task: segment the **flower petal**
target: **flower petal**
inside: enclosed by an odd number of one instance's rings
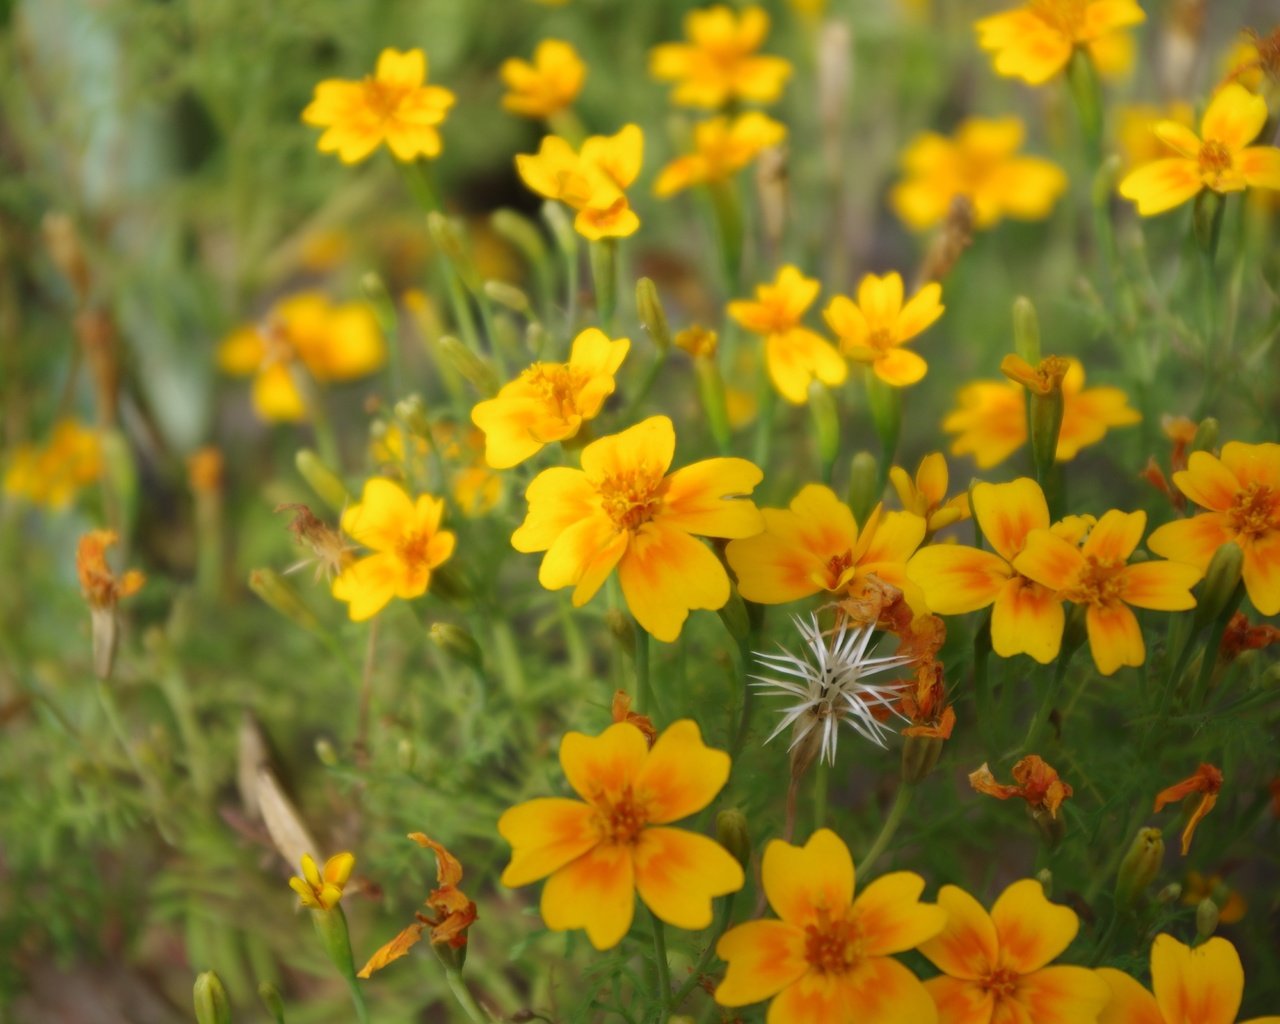
[[[936,1006],[940,1024],[991,1024],[995,1001],[991,991],[971,981],[943,975],[925,981],[924,986]]]
[[[802,927],[813,922],[819,909],[842,913],[852,902],[855,878],[852,858],[845,843],[830,829],[821,829],[813,833],[805,846],[796,846],[781,840],[773,840],[767,846],[763,858],[761,878],[769,903],[783,921]]]
[[[693,931],[708,927],[712,921],[712,899],[741,889],[746,879],[741,866],[727,850],[709,837],[682,829],[664,828],[645,828],[634,850],[635,883],[641,899],[658,918],[676,927]]]
[[[1051,523],[1046,499],[1040,486],[1032,478],[1022,477],[1008,483],[1002,484],[978,483],[972,489],[973,513],[987,542],[1008,562],[1012,562],[1022,550],[1028,534],[1034,529],[1047,529]]]
[[[1026,975],[1019,980],[1014,998],[1025,1007],[1034,1024],[1095,1024],[1098,1014],[1107,1003],[1110,993],[1108,986],[1094,971],[1082,967],[1068,966],[1049,966]]]
[[[1126,561],[1139,544],[1146,524],[1146,513],[1142,511],[1126,513],[1114,509],[1105,513],[1097,522],[1085,540],[1081,550],[1083,557],[1096,559],[1100,563],[1120,563]]]
[[[1231,82],[1219,90],[1214,96],[1204,114],[1201,124],[1202,139],[1218,141],[1233,153],[1244,148],[1256,138],[1265,124],[1268,114],[1266,101],[1260,96],[1250,92],[1237,82]]]
[[[1238,442],[1229,442],[1222,447],[1221,460],[1243,487],[1255,484],[1275,489],[1280,488],[1280,443],[1247,444]]]
[[[1065,615],[1060,597],[1053,591],[1025,577],[1017,576],[1006,583],[995,600],[991,620],[991,637],[993,650],[1001,657],[1008,658],[1020,653],[1028,655],[1041,664],[1050,664],[1058,655],[1065,623]]]
[[[1250,599],[1257,611],[1264,616],[1280,615],[1280,528],[1256,538],[1249,539],[1244,546],[1243,580]]]
[[[945,308],[940,301],[942,291],[941,285],[936,282],[930,282],[920,289],[906,304],[897,317],[895,335],[899,343],[920,334],[935,322],[942,314]]]
[[[662,520],[665,525],[695,535],[725,538],[745,538],[760,533],[765,527],[756,505],[745,499],[763,479],[763,472],[751,462],[738,458],[713,458],[697,462],[676,471],[664,480]]]
[[[704,745],[697,723],[689,718],[674,723],[659,736],[635,777],[634,788],[636,798],[646,809],[646,820],[654,824],[665,824],[683,819],[709,805],[727,781],[730,770],[729,754]]]
[[[1068,907],[1053,904],[1046,898],[1041,883],[1034,879],[1025,879],[1007,886],[992,908],[991,918],[999,939],[1001,964],[1023,975],[1039,970],[1063,952],[1075,937],[1079,926],[1077,915]]]
[[[1206,568],[1219,547],[1234,538],[1226,514],[1215,512],[1199,514],[1188,519],[1175,520],[1156,529],[1149,537],[1146,545],[1149,550],[1166,558],[1192,565],[1202,570]]]
[[[982,608],[992,603],[1010,578],[1013,572],[1003,559],[993,553],[959,545],[935,544],[916,552],[907,564],[907,576],[922,589],[929,608],[938,615],[959,615]]]
[[[503,813],[497,824],[499,833],[512,847],[512,858],[501,877],[502,884],[513,887],[525,885],[545,877],[586,853],[600,842],[599,837],[592,824],[596,813],[590,805],[577,800],[562,798],[540,798],[514,806]]]
[[[658,640],[671,643],[678,638],[690,610],[697,609],[717,610],[728,601],[730,594],[729,578],[723,566],[706,545],[680,530],[664,528],[659,520],[645,524],[632,535],[628,548],[618,565],[619,580],[627,605],[639,624]]]
[[[648,744],[638,727],[625,722],[619,722],[610,726],[597,736],[589,736],[579,732],[567,732],[561,741],[559,759],[570,786],[585,800],[593,804],[603,800],[611,803],[634,784],[649,752]]]
[[[1196,161],[1181,156],[1155,160],[1132,171],[1120,182],[1119,191],[1122,196],[1135,202],[1141,216],[1154,216],[1185,203],[1199,193],[1203,186]]]
[[[946,914],[946,922],[941,934],[919,945],[919,951],[944,973],[958,979],[977,980],[988,977],[998,963],[999,943],[995,927],[988,913],[973,896],[954,885],[944,885],[938,893],[937,904]]]
[[[667,472],[674,454],[675,434],[672,422],[667,416],[653,416],[619,433],[601,438],[587,445],[581,452],[581,466],[590,481],[596,482],[608,477],[621,477],[643,472],[660,478]]]
[[[1191,501],[1203,508],[1218,512],[1229,511],[1243,484],[1232,471],[1220,460],[1209,452],[1197,451],[1190,454],[1188,461],[1188,469],[1173,473],[1173,482]]]
[[[920,903],[920,896],[924,889],[924,879],[914,872],[898,871],[879,877],[860,893],[854,903],[853,915],[858,924],[865,954],[873,958],[906,951],[939,934],[947,922],[947,914],[941,907]]]
[[[873,364],[874,371],[881,380],[895,387],[906,387],[919,382],[927,373],[927,363],[922,357],[909,349],[894,347],[875,360]]]
[[[858,304],[872,330],[881,329],[892,330],[902,309],[904,291],[902,277],[896,272],[892,272],[882,277],[872,274],[865,275],[860,282],[858,288]]]
[[[1220,937],[1213,937],[1192,950],[1167,933],[1156,936],[1151,951],[1151,969],[1154,997],[1166,1021],[1200,1024],[1233,1024],[1243,996],[1244,974],[1238,954],[1230,942]]]
[[[1019,573],[1056,591],[1065,589],[1072,584],[1085,564],[1084,558],[1079,549],[1046,529],[1036,529],[1028,533],[1023,552],[1014,559],[1014,567]]]
[[[1273,146],[1248,147],[1236,155],[1234,162],[1235,168],[1249,186],[1280,190],[1280,148]]]
[[[715,1001],[724,1006],[734,1007],[747,1005],[771,997],[794,983],[809,970],[805,956],[805,934],[801,929],[781,921],[757,920],[732,928],[721,937],[716,946],[716,955],[727,963],[725,975],[715,992]]]
[[[897,1024],[908,1021],[912,1024],[937,1024],[936,1007],[924,986],[908,968],[892,957],[869,956],[843,978],[846,995],[843,1015],[823,1020],[857,1021],[861,1024]]]
[[[1167,1024],[1153,995],[1127,974],[1113,968],[1099,968],[1096,973],[1109,988],[1110,998],[1098,1018],[1098,1024]]]
[[[630,847],[612,844],[601,844],[552,874],[544,886],[541,902],[541,914],[548,928],[554,931],[584,928],[593,947],[600,951],[616,946],[629,931],[633,918],[635,901],[634,872]]]
[[[528,512],[524,521],[511,536],[511,543],[516,550],[527,553],[547,550],[562,533],[574,524],[593,514],[601,515],[598,494],[582,471],[565,467],[553,467],[538,474],[526,489]]]
[[[1127,604],[1140,608],[1163,611],[1180,611],[1195,607],[1196,601],[1189,591],[1203,576],[1203,572],[1194,566],[1171,561],[1150,561],[1123,567],[1120,574],[1124,584],[1123,599]]]
[[[884,563],[906,564],[920,544],[927,530],[927,523],[923,517],[907,511],[894,511],[882,515],[876,522],[869,541],[857,555],[859,564]]]

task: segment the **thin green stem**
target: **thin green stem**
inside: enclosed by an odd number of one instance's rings
[[[813,771],[813,799],[814,805],[813,814],[815,830],[823,828],[826,824],[830,774],[830,764],[824,759],[820,758]]]
[[[1051,680],[1040,705],[1032,719],[1020,748],[1024,752],[1030,752],[1039,743],[1061,689],[1072,656],[1075,650],[1074,646],[1069,648],[1064,646],[1059,655]]]
[[[347,976],[347,983],[356,1012],[357,1018],[360,1024],[369,1024],[369,1016],[366,1002],[355,975]]]
[[[908,783],[903,783],[896,794],[894,802],[882,824],[880,831],[867,852],[857,863],[858,869],[863,878],[874,863],[885,850],[897,831],[911,802],[916,786]]]
[[[693,966],[689,977],[674,994],[669,1003],[669,1008],[672,1013],[677,1013],[697,986],[701,977],[714,954],[719,939],[727,929],[731,916],[736,893],[730,893],[722,902],[719,908],[718,917],[713,934],[696,963]]]
[[[653,939],[660,1005],[665,1008],[668,1004],[671,994],[670,971],[666,948],[664,923],[650,910],[653,929]]]
[[[634,624],[634,660],[636,680],[636,701],[640,710],[646,713],[653,713],[653,695],[651,687],[650,670],[649,634],[637,620]]]
[[[487,1024],[491,1019],[478,1004],[462,976],[460,971],[449,969],[445,969],[446,980],[455,999],[466,1015],[468,1019],[476,1024]]]

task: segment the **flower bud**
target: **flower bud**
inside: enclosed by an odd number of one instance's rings
[[[527,262],[537,271],[546,265],[547,251],[543,236],[535,223],[513,209],[505,208],[495,211],[490,217],[490,223],[495,232],[519,250]]]
[[[670,349],[672,339],[664,309],[659,298],[656,286],[650,278],[642,277],[636,283],[636,301],[638,318],[658,350],[665,353]]]
[[[1133,905],[1156,878],[1162,863],[1165,847],[1163,835],[1160,829],[1147,827],[1140,830],[1133,840],[1118,869],[1115,891],[1115,899],[1118,906],[1128,907]]]
[[[822,383],[816,380],[810,384],[808,398],[823,479],[829,479],[839,449],[840,433],[839,417],[835,402],[830,390]]]
[[[1200,422],[1189,445],[1188,451],[1211,451],[1217,444],[1219,433],[1219,421],[1212,417],[1208,417]]]
[[[1216,931],[1220,917],[1220,909],[1213,899],[1206,897],[1197,904],[1196,913],[1197,943],[1203,942],[1210,938]]]
[[[1193,628],[1197,630],[1219,618],[1224,611],[1231,612],[1242,596],[1239,592],[1243,569],[1243,551],[1235,541],[1229,541],[1219,547],[1213,556],[1208,567],[1198,596]]]
[[[432,210],[427,215],[428,232],[436,246],[449,262],[463,283],[473,295],[481,291],[481,280],[464,242],[464,232],[457,222],[443,214]]]
[[[230,1024],[231,1018],[229,1003],[223,986],[217,975],[212,971],[206,971],[197,976],[193,990],[194,1010],[197,1024]]]
[[[530,304],[528,296],[523,290],[506,282],[495,280],[484,281],[483,291],[488,298],[498,304],[519,314],[526,315],[530,312]]]
[[[432,571],[430,586],[432,594],[446,602],[457,602],[468,598],[471,593],[471,586],[457,563],[445,563]]]
[[[718,610],[718,614],[730,635],[736,642],[741,643],[746,641],[750,632],[750,622],[746,603],[737,590],[732,589],[729,600]]]
[[[437,346],[441,358],[450,368],[470,384],[481,395],[487,397],[496,393],[498,386],[497,378],[491,366],[454,336],[445,335],[438,339]]]
[[[938,736],[908,735],[904,740],[902,752],[901,771],[902,781],[907,784],[915,784],[924,780],[932,771],[938,762],[945,740]]]
[[[860,451],[854,455],[851,461],[848,489],[848,503],[858,523],[865,523],[867,517],[880,499],[881,494],[877,486],[879,481],[877,458],[868,451]]]
[[[325,766],[331,768],[336,767],[339,763],[339,758],[332,742],[327,737],[320,737],[315,741],[314,749],[317,759]]]
[[[322,627],[317,617],[305,603],[291,583],[278,573],[270,569],[256,569],[250,572],[248,584],[251,590],[272,608],[302,628],[312,632],[319,632]]]
[[[430,640],[441,650],[452,657],[476,669],[480,668],[482,661],[482,653],[479,645],[472,634],[465,627],[451,623],[435,622],[428,630]]]
[[[396,758],[399,769],[405,773],[411,773],[416,763],[416,750],[411,740],[407,737],[401,737],[397,744]]]
[[[1174,882],[1167,885],[1157,892],[1155,899],[1156,903],[1162,905],[1170,905],[1175,904],[1180,900],[1182,893],[1182,884]]]
[[[264,980],[258,987],[258,993],[259,997],[272,1017],[276,1024],[284,1024],[285,1020],[284,1004],[279,992],[274,985]]]
[[[716,838],[718,843],[731,854],[745,870],[749,867],[752,849],[747,819],[741,810],[734,808],[720,811],[716,817]]]
[[[1042,868],[1037,872],[1035,877],[1041,884],[1044,894],[1046,898],[1052,898],[1054,878],[1052,871],[1048,868]]]
[[[382,333],[389,336],[397,330],[398,315],[394,304],[381,277],[375,271],[368,271],[360,278],[360,288]]]
[[[1036,365],[1041,361],[1040,333],[1036,311],[1032,301],[1024,296],[1019,296],[1013,303],[1013,329],[1015,352],[1029,364]]]
[[[448,973],[460,974],[465,963],[469,944],[465,943],[455,946],[449,940],[431,943],[431,949]]]
[[[557,202],[549,200],[542,205],[541,214],[550,229],[558,247],[568,260],[575,260],[578,249],[578,238],[571,221],[564,208]]]
[[[350,501],[350,496],[344,484],[338,475],[324,463],[316,453],[309,449],[300,449],[295,456],[295,464],[300,474],[315,493],[333,512],[342,512]]]

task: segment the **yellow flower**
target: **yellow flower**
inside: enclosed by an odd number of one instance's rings
[[[1237,82],[1252,92],[1259,92],[1265,81],[1280,83],[1280,26],[1264,36],[1250,29],[1245,29],[1243,35],[1226,55],[1223,70],[1226,82]]]
[[[759,468],[739,458],[710,458],[667,474],[674,454],[675,434],[671,419],[656,415],[618,434],[599,439],[581,450],[581,469],[558,467],[542,471],[527,488],[528,516],[512,536],[512,545],[521,552],[545,552],[538,580],[549,591],[573,586],[573,606],[585,605],[617,567],[623,596],[640,626],[661,641],[675,641],[691,609],[719,609],[729,600],[731,586],[723,566],[711,551],[693,537],[742,538],[758,533],[763,525],[757,507],[746,498],[763,477]]]
[[[1021,385],[1008,381],[978,381],[962,387],[958,394],[958,407],[943,420],[943,431],[958,435],[949,448],[953,455],[972,454],[979,468],[988,469],[1002,462],[1025,444],[1028,436],[1025,394]],[[1056,454],[1057,461],[1070,461],[1083,448],[1101,441],[1109,428],[1134,424],[1141,419],[1140,414],[1128,406],[1124,392],[1114,387],[1085,388],[1085,371],[1079,360],[1069,359],[1069,366],[1062,381],[1064,410]]]
[[[55,510],[67,507],[80,489],[101,479],[104,469],[102,443],[97,431],[72,419],[63,419],[56,423],[45,446],[28,443],[16,447],[4,477],[4,489],[6,493]]]
[[[256,412],[267,421],[297,421],[306,418],[306,407],[290,367],[299,362],[315,380],[324,382],[353,380],[378,370],[386,359],[385,346],[372,311],[362,303],[334,305],[321,293],[300,293],[277,303],[261,324],[241,327],[221,342],[217,355],[220,370],[236,376],[254,375],[252,398]]]
[[[682,929],[699,930],[712,923],[712,898],[739,890],[746,880],[739,864],[721,845],[701,834],[667,826],[707,807],[727,781],[731,763],[727,753],[704,746],[697,723],[687,719],[672,724],[650,748],[641,730],[627,721],[613,724],[596,738],[571,731],[562,740],[559,757],[567,780],[581,799],[537,798],[507,810],[498,821],[498,831],[513,846],[512,858],[502,875],[502,883],[515,888],[547,877],[541,900],[542,918],[551,931],[583,928],[598,951],[615,947],[631,928],[636,894],[659,919]]]
[[[629,339],[610,340],[600,329],[588,327],[575,338],[568,363],[536,363],[523,371],[517,379],[503,386],[495,398],[478,403],[472,410],[472,420],[485,434],[485,458],[489,466],[499,469],[510,468],[533,456],[547,444],[576,436],[584,423],[594,418],[615,387],[614,376],[629,350]]]
[[[937,1020],[931,1002],[917,977],[891,955],[906,951],[938,934],[946,919],[939,907],[919,902],[925,881],[913,872],[893,872],[876,879],[855,898],[855,868],[846,844],[832,831],[821,828],[802,847],[774,839],[765,850],[762,868],[763,888],[778,919],[755,920],[732,928],[717,942],[716,954],[727,963],[726,976],[714,992],[716,1002],[733,1008],[773,998],[766,1018],[776,1024],[831,1024],[858,1020],[931,1024]]]
[[[349,852],[343,852],[328,858],[321,873],[311,854],[304,854],[301,859],[302,877],[290,877],[289,885],[299,896],[301,905],[316,910],[330,910],[338,905],[355,863],[354,855]]]
[[[628,124],[613,136],[593,136],[587,139],[577,154],[566,140],[554,135],[544,137],[537,154],[520,154],[516,156],[517,171],[527,187],[546,198],[563,202],[576,211],[575,230],[590,240],[631,235],[640,227],[639,219],[629,205],[625,192],[639,174],[643,155],[643,135],[638,125]]]
[[[1133,171],[1120,182],[1119,193],[1137,204],[1139,214],[1150,217],[1185,203],[1207,188],[1220,193],[1239,192],[1249,187],[1280,190],[1280,148],[1270,145],[1248,146],[1261,133],[1269,115],[1265,99],[1250,93],[1240,84],[1232,81],[1215,95],[1203,115],[1199,137],[1184,125],[1171,121],[1158,121],[1153,130],[1157,137],[1179,155],[1156,160]]]
[[[672,95],[673,103],[715,110],[735,101],[771,103],[777,100],[792,69],[788,60],[756,54],[769,30],[769,15],[759,6],[747,6],[737,16],[729,6],[718,4],[704,9],[690,11],[684,18],[685,43],[666,43],[653,48],[650,55],[650,73],[658,80],[678,83]]]
[[[336,152],[343,163],[354,164],[366,158],[384,141],[397,159],[409,162],[420,157],[434,158],[442,151],[438,129],[456,99],[452,92],[442,87],[426,85],[427,61],[422,49],[401,52],[390,48],[381,51],[374,74],[359,81],[332,79],[320,82],[315,88],[313,100],[302,113],[303,122],[326,129],[318,143],[320,152]]]
[[[586,74],[586,67],[572,46],[562,40],[548,39],[540,42],[534,51],[533,63],[517,58],[509,58],[501,65],[500,76],[509,90],[502,98],[503,108],[518,115],[533,118],[547,118],[569,107],[580,93]]]
[[[1124,70],[1128,66],[1131,47],[1121,30],[1145,21],[1145,14],[1135,0],[1031,0],[1022,6],[975,22],[980,46],[994,54],[994,69],[1002,76],[1019,78],[1033,85],[1042,84],[1063,70],[1077,49],[1085,50],[1103,73]]]
[[[846,296],[836,296],[823,313],[828,325],[839,338],[843,354],[852,360],[870,365],[877,376],[888,384],[901,387],[916,383],[925,376],[927,365],[924,359],[901,346],[925,330],[942,315],[944,308],[940,302],[941,286],[935,282],[928,283],[903,306],[903,280],[897,272],[893,272],[882,278],[872,274],[865,275],[859,284],[856,304]]]
[[[1015,156],[1024,139],[1025,130],[1022,121],[1012,117],[1000,119],[969,119],[961,123],[953,139],[930,131],[917,137],[904,152],[901,160],[907,179],[894,186],[890,201],[899,217],[911,228],[919,231],[945,220],[953,197],[963,194],[973,205],[975,227],[988,228],[1006,216],[1024,220],[1047,219],[1057,199],[1066,189],[1067,177],[1057,165],[1043,158]]]
[[[463,428],[447,419],[431,423],[430,439],[405,431],[398,423],[392,423],[370,442],[369,452],[371,460],[391,476],[403,477],[410,458],[420,467],[429,457],[433,446],[449,466],[448,476],[452,495],[461,512],[468,517],[483,516],[496,507],[502,496],[502,482],[500,476],[489,468],[484,459],[484,434],[471,426]]]
[[[654,186],[655,195],[665,198],[698,184],[726,182],[748,165],[764,150],[779,144],[786,138],[786,126],[761,113],[752,111],[733,118],[718,116],[699,123],[695,128],[694,153],[679,157],[662,169]]]
[[[804,277],[794,265],[785,265],[779,270],[774,283],[757,285],[754,300],[735,300],[728,304],[727,314],[747,330],[764,336],[766,365],[771,380],[780,394],[795,405],[807,402],[809,385],[814,378],[829,386],[837,386],[846,380],[847,366],[837,350],[817,333],[800,325],[805,312],[818,296],[820,286],[817,280]]]
[[[452,556],[456,539],[454,533],[439,529],[445,502],[429,495],[421,495],[414,502],[400,486],[388,479],[374,478],[366,482],[360,502],[347,508],[342,514],[341,525],[344,532],[375,552],[346,566],[332,585],[333,597],[348,602],[351,621],[364,621],[376,614],[394,597],[412,599],[427,592],[432,571]]]
[[[925,456],[920,462],[913,480],[905,470],[896,466],[890,469],[890,480],[905,510],[926,519],[928,532],[932,534],[954,523],[970,517],[969,494],[963,491],[951,499],[946,498],[949,480],[948,468],[944,457],[939,451]]]
[[[1147,104],[1136,104],[1119,107],[1116,112],[1116,137],[1125,170],[1129,170],[1163,157],[1166,152],[1165,145],[1153,131],[1154,126],[1161,121],[1171,121],[1189,128],[1194,124],[1194,113],[1190,104],[1182,101],[1175,101],[1163,106]]]

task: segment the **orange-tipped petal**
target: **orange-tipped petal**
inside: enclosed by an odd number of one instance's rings
[[[1243,580],[1251,602],[1260,614],[1271,617],[1280,613],[1280,529],[1274,529],[1268,533],[1253,539],[1244,545]]]
[[[1241,488],[1241,481],[1222,461],[1208,452],[1196,451],[1190,454],[1186,469],[1173,473],[1173,482],[1194,503],[1210,511],[1225,512],[1232,507],[1235,497]]]
[[[1110,990],[1105,981],[1090,969],[1072,966],[1049,966],[1022,977],[1019,981],[1015,998],[1027,1010],[1030,1020],[1037,1024],[1094,1024],[1098,1014],[1108,1002]]]
[[[1197,161],[1181,157],[1173,157],[1154,161],[1132,171],[1120,182],[1119,191],[1122,196],[1135,202],[1141,216],[1153,216],[1174,208],[1190,200],[1203,189]]]
[[[1251,93],[1238,83],[1232,82],[1220,89],[1214,96],[1204,114],[1201,124],[1201,136],[1207,141],[1211,140],[1219,142],[1233,152],[1241,150],[1254,140],[1262,130],[1268,116],[1267,105],[1263,97]]]
[[[924,985],[936,1007],[940,1024],[992,1024],[996,1004],[993,993],[980,983],[943,975],[925,981]]]
[[[921,588],[930,609],[938,615],[959,615],[985,607],[993,602],[1010,579],[1012,571],[1006,562],[995,554],[964,546],[944,544],[929,546],[917,552],[907,564],[907,576]]]
[[[1153,995],[1129,975],[1111,968],[1099,968],[1096,973],[1108,986],[1110,998],[1098,1018],[1098,1024],[1167,1024]]]
[[[658,640],[672,643],[678,638],[690,609],[714,610],[724,606],[730,596],[730,584],[723,565],[706,545],[678,529],[666,528],[659,519],[645,524],[632,537],[626,552],[618,565],[619,581],[627,605],[639,624]]]
[[[1195,607],[1196,601],[1189,591],[1203,576],[1202,570],[1192,565],[1169,561],[1150,561],[1123,567],[1121,574],[1124,586],[1123,599],[1126,603],[1139,608],[1164,611],[1180,611]]]
[[[973,513],[987,541],[1005,560],[1012,562],[1021,551],[1031,529],[1047,529],[1050,525],[1049,511],[1042,489],[1033,479],[1023,477],[1006,484],[979,483],[972,488]]]
[[[724,538],[743,538],[756,535],[764,529],[764,523],[755,505],[746,499],[763,478],[762,470],[749,461],[736,458],[713,458],[694,463],[674,472],[665,480],[663,523],[695,535]]]
[[[1022,552],[1014,561],[1014,568],[1021,574],[1055,591],[1065,589],[1073,583],[1086,563],[1082,554],[1076,547],[1046,529],[1037,529],[1029,533]]]
[[[1125,562],[1139,544],[1146,526],[1146,513],[1142,511],[1127,513],[1111,509],[1100,518],[1086,539],[1081,550],[1082,555],[1102,563],[1120,563]]]
[[[639,729],[627,722],[613,723],[596,737],[570,731],[562,738],[559,754],[560,761],[568,782],[583,799],[591,803],[605,798],[611,802],[633,786],[649,753],[648,745]]]
[[[1206,568],[1219,547],[1233,539],[1234,534],[1224,513],[1210,512],[1197,515],[1188,519],[1176,520],[1158,528],[1148,537],[1147,546],[1151,551],[1173,561],[1185,562],[1202,570]]]

